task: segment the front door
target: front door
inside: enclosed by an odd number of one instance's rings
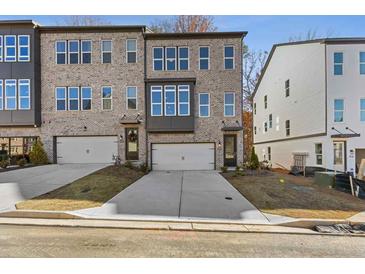
[[[334,170],[338,171],[345,172],[345,142],[343,141],[335,141],[337,142],[333,142],[333,148],[334,166]]]
[[[138,128],[126,128],[126,160],[138,160]]]
[[[236,153],[237,155],[236,144],[236,135],[224,135],[224,165],[227,166],[236,166],[237,164]]]

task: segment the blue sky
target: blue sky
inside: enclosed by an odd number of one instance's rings
[[[329,33],[331,37],[347,37],[352,36],[361,37],[365,37],[365,28],[361,27],[365,25],[365,16],[259,16],[251,15],[249,16],[214,16],[217,27],[219,31],[237,31],[244,30],[249,32],[245,40],[247,45],[251,48],[257,50],[270,50],[272,45],[276,43],[287,42],[290,37],[300,35],[304,37],[308,30],[316,31],[318,35],[327,36]],[[113,24],[143,24],[148,25],[153,21],[169,16],[100,16]],[[0,16],[0,20],[11,19],[32,19],[43,25],[54,25],[62,21],[62,16]]]

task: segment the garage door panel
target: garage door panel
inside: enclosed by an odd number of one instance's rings
[[[64,163],[112,163],[113,161],[112,156],[118,154],[117,136],[97,136],[93,137],[57,137],[57,162],[61,164]]]
[[[214,170],[214,149],[215,151],[214,143],[194,143],[190,144],[152,144],[152,165],[154,170]]]

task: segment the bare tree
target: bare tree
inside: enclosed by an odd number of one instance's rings
[[[259,78],[262,70],[265,64],[269,52],[259,50],[257,51],[251,50],[245,47],[243,57],[243,106],[244,110],[248,111],[252,111],[252,100],[253,100],[252,96]]]
[[[57,25],[77,26],[89,26],[104,25],[108,25],[112,24],[108,21],[99,16],[93,16],[89,15],[85,16],[76,16],[72,15],[74,16],[69,16],[65,17],[62,21],[57,22]]]
[[[333,30],[326,30],[328,31],[324,34],[320,34],[316,29],[309,29],[303,34],[301,33],[297,35],[291,36],[289,37],[288,41],[290,42],[294,42],[306,40],[311,40],[325,38],[333,37],[335,33],[334,32]]]
[[[214,24],[214,19],[212,16],[196,15],[182,15],[176,16],[170,19],[165,19],[157,21],[151,24],[150,29],[156,32],[177,32],[181,33],[192,32],[210,32],[217,31],[217,27]]]

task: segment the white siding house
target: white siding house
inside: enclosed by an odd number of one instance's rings
[[[290,43],[274,45],[256,88],[254,96],[254,145],[260,161],[266,160],[270,161],[273,167],[284,167],[289,169],[294,165],[299,165],[341,171],[356,172],[360,161],[365,155],[365,99],[365,82],[365,39],[346,39],[334,38]]]

